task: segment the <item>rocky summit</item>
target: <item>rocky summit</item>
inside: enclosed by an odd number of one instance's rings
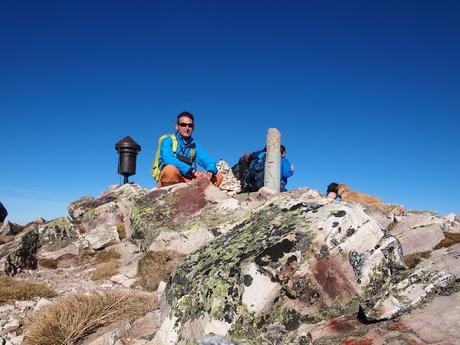
[[[410,211],[399,205],[363,205],[330,201],[317,191],[306,188],[278,194],[262,189],[258,193],[234,194],[237,187],[229,177],[226,189],[220,190],[204,180],[149,190],[133,184],[111,187],[97,198],[86,196],[68,205],[68,216],[48,221],[38,220],[22,226],[5,223],[0,244],[0,262],[3,273],[0,285],[0,344],[74,344],[97,345],[147,344],[164,345],[221,344],[293,344],[460,344],[460,218],[452,213],[444,217],[432,212]]]

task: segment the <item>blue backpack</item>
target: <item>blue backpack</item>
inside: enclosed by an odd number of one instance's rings
[[[252,159],[249,166],[248,173],[246,180],[246,188],[245,192],[255,192],[264,186],[264,181],[265,159],[266,155],[261,153],[265,151],[259,151],[252,153]]]

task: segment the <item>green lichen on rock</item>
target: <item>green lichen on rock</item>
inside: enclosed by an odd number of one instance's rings
[[[172,313],[182,323],[197,317],[205,312],[213,318],[231,323],[241,313],[241,301],[243,290],[245,269],[249,263],[256,262],[261,270],[277,270],[282,262],[287,261],[283,254],[298,250],[302,253],[310,248],[311,239],[300,231],[295,237],[297,227],[302,227],[302,218],[298,216],[298,210],[283,210],[274,204],[253,214],[250,218],[236,226],[233,230],[211,242],[192,254],[178,266],[171,276],[166,289],[166,297],[168,302],[172,307]]]
[[[385,295],[401,278],[400,270],[404,269],[400,243],[357,206],[330,203],[308,191],[297,191],[274,197],[271,202],[255,210],[233,228],[189,255],[170,276],[165,292],[165,300],[170,308],[169,316],[175,323],[171,330],[186,338],[188,331],[198,323],[202,326],[223,327],[233,339],[249,344],[302,344],[309,340],[298,336],[297,329],[303,324],[312,324],[345,315],[355,317],[361,306],[366,307],[366,302],[374,303],[373,297],[383,299]]]
[[[62,242],[65,240],[70,240],[77,239],[78,237],[76,230],[74,226],[67,217],[61,217],[50,221],[38,227],[38,231],[41,245],[57,243]]]

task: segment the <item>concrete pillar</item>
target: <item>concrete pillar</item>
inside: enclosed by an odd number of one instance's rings
[[[266,147],[266,156],[264,178],[264,186],[268,188],[277,192],[281,191],[280,190],[281,158],[280,148],[281,142],[281,135],[278,129],[274,128],[269,128],[267,136]]]

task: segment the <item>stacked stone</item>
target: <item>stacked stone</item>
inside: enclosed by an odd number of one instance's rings
[[[225,191],[229,193],[227,194],[233,195],[239,193],[241,190],[241,184],[239,180],[235,177],[230,167],[225,161],[221,160],[217,163],[217,165],[218,169],[222,172],[223,176],[223,180],[221,186],[220,184],[220,189]]]

